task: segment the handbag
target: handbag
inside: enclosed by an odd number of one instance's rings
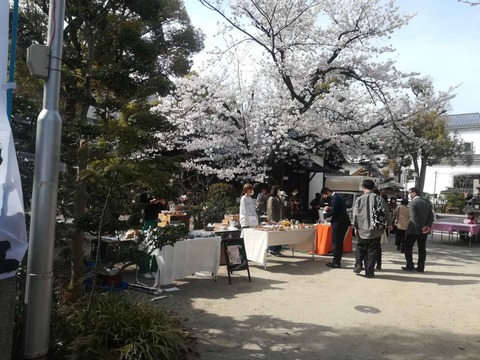
[[[386,232],[383,232],[382,236],[381,234],[381,238],[380,242],[381,244],[388,243],[388,238]]]

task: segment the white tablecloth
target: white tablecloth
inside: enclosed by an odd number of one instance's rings
[[[155,287],[170,284],[175,280],[179,280],[198,272],[203,271],[211,273],[216,276],[218,272],[220,257],[221,237],[215,237],[190,239],[176,242],[174,246],[166,246],[156,253],[156,257],[158,266],[158,270],[156,276]]]
[[[300,250],[315,251],[316,233],[316,228],[285,231],[264,231],[247,228],[242,230],[242,234],[245,244],[247,256],[248,260],[266,265],[266,254],[268,246],[279,245],[288,245],[293,249]]]

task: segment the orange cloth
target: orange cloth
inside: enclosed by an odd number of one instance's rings
[[[332,232],[331,225],[327,224],[318,224],[316,230],[317,228],[316,235],[316,248],[315,253],[322,255],[327,255],[328,253],[333,251],[332,246]],[[352,227],[350,226],[348,230],[344,241],[343,252],[345,253],[352,252]]]

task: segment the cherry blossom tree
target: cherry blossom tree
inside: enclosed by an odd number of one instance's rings
[[[423,191],[427,166],[437,165],[442,161],[447,161],[453,166],[460,162],[469,166],[472,162],[472,155],[465,150],[463,139],[456,133],[450,135],[446,127],[445,119],[441,116],[446,112],[449,105],[448,101],[453,95],[435,91],[432,79],[428,77],[412,78],[410,82],[410,88],[415,97],[411,102],[411,107],[415,107],[415,115],[409,120],[399,124],[395,124],[388,136],[378,135],[384,138],[382,152],[392,159],[396,159],[398,164],[401,164],[401,159],[405,159],[405,155],[409,156],[415,172],[420,175],[416,178],[415,186]],[[434,103],[436,107],[428,106]]]
[[[460,2],[465,3],[469,5],[474,6],[480,5],[480,1],[474,1],[462,0],[458,0],[458,2]]]
[[[394,1],[366,0],[198,0],[207,8],[220,15],[224,21],[219,32],[228,39],[227,47],[212,54],[212,62],[224,64],[176,81],[176,89],[154,108],[176,126],[177,131],[160,137],[160,143],[184,148],[192,156],[183,164],[186,168],[231,179],[241,175],[259,179],[269,176],[279,180],[285,163],[309,163],[311,155],[322,154],[326,147],[335,146],[345,154],[356,155],[368,151],[368,134],[377,134],[373,129],[388,127],[401,122],[445,99],[435,98],[433,103],[412,102],[407,91],[412,74],[404,74],[397,70],[393,61],[387,56],[395,50],[388,43],[388,38],[397,29],[407,24],[412,16],[399,13]],[[245,46],[251,47],[250,67],[252,72],[248,79],[242,78],[225,61],[221,63],[217,59],[230,60]]]

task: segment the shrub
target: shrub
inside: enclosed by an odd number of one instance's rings
[[[454,193],[445,193],[441,195],[444,196],[446,200],[446,207],[455,208],[459,210],[457,211],[461,213],[464,211],[465,203],[465,198],[463,192],[458,192]]]
[[[127,301],[117,294],[107,293],[96,297],[87,318],[85,318],[85,303],[81,301],[74,304],[66,304],[59,308],[52,320],[52,331],[51,338],[53,353],[51,359],[95,359],[104,360],[117,359],[130,360],[163,359],[167,360],[183,358],[187,350],[188,339],[183,331],[181,321],[164,310],[146,303]]]
[[[184,330],[180,320],[165,310],[147,303],[130,301],[122,297],[120,293],[108,293],[98,294],[93,297],[90,312],[86,314],[88,298],[84,297],[74,303],[70,302],[70,297],[67,289],[68,281],[59,276],[59,267],[65,266],[66,262],[61,264],[57,261],[55,265],[56,276],[53,288],[51,313],[50,342],[48,360],[71,360],[84,359],[115,360],[122,359],[126,360],[161,359],[169,360],[178,359],[184,359],[192,344],[192,340]],[[17,298],[12,359],[22,359],[22,333],[24,321],[25,277],[26,268],[22,267],[17,278]]]
[[[233,212],[238,214],[238,205],[236,200],[239,195],[236,189],[232,185],[223,183],[218,183],[211,186],[208,191],[206,198],[201,205],[202,211],[202,217],[205,226],[208,223],[221,222],[225,214]]]
[[[116,359],[132,360],[155,359],[179,359],[183,358],[187,350],[188,339],[182,329],[181,321],[164,310],[149,304],[137,302],[130,302],[124,299],[117,294],[107,293],[95,298],[94,303],[87,317],[84,315],[85,303],[79,302],[60,307],[52,320],[52,332],[51,337],[54,359],[99,359],[103,360]]]

